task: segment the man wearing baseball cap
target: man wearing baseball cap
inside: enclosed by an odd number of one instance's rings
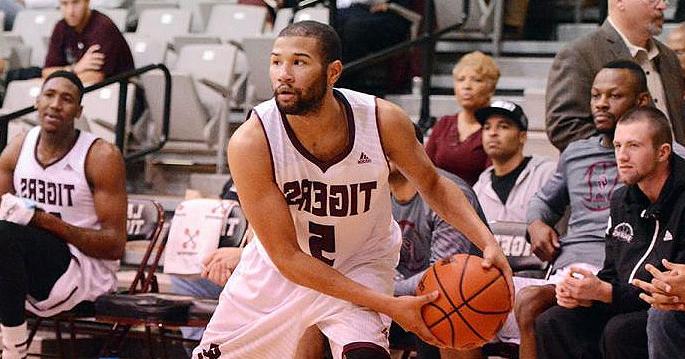
[[[499,100],[493,102],[490,106],[477,110],[475,115],[483,127],[482,141],[485,152],[493,164],[482,173],[474,187],[489,221],[526,222],[525,214],[530,199],[552,175],[557,164],[549,158],[541,156],[524,156],[523,151],[527,138],[528,119],[520,106],[512,102]],[[523,236],[495,235],[505,254],[510,257],[524,257],[532,255],[530,245]]]

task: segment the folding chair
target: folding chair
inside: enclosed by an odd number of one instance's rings
[[[210,151],[216,155],[215,162],[218,169],[225,167],[224,149],[228,136],[228,114],[235,91],[233,86],[235,82],[233,73],[237,49],[233,45],[189,45],[182,48],[175,68],[172,73],[172,93],[169,141],[165,147],[167,153],[177,150],[186,153],[193,151]],[[163,108],[161,98],[155,94],[163,93],[164,79],[161,73],[152,72],[142,76],[142,81],[148,101],[152,123],[159,128],[162,120]],[[212,120],[202,101],[214,107],[216,114]],[[225,111],[225,117],[220,114]]]
[[[86,120],[90,129],[90,132],[102,138],[111,143],[115,143],[115,133],[118,117],[119,87],[119,83],[114,83],[98,90],[85,94],[82,101],[83,109],[82,117]],[[129,83],[127,86],[127,94],[125,125],[125,137],[124,144],[127,143],[128,134],[131,127],[132,114],[136,91],[136,85]]]
[[[249,71],[247,79],[247,88],[244,109],[245,117],[252,108],[260,102],[270,99],[273,95],[273,90],[268,70],[270,61],[269,54],[275,40],[275,36],[268,36],[245,37],[243,40],[243,48],[249,67]]]
[[[31,65],[41,67],[44,65],[47,48],[44,39],[50,37],[54,27],[57,22],[62,19],[62,15],[59,10],[47,9],[24,9],[17,14],[11,34],[21,37],[24,44],[30,46],[33,50],[31,54]]]
[[[25,80],[16,80],[9,83],[7,88],[3,105],[0,109],[0,115],[5,115],[35,105],[37,97],[40,93],[43,80],[39,78]],[[33,112],[24,116],[9,123],[8,140],[22,132],[25,131],[38,124],[37,112]],[[77,129],[88,131],[89,129],[88,124],[83,117],[76,119],[75,125]]]
[[[206,250],[215,249],[220,245],[238,247],[244,247],[247,222],[236,201],[213,199],[196,199],[182,202],[177,206],[171,225],[168,238],[161,243],[165,246],[156,253],[164,250],[165,273],[169,274],[168,268],[174,268],[173,273],[199,274],[201,265],[198,261]],[[163,343],[172,336],[168,335],[168,329],[182,326],[199,327],[206,326],[219,300],[217,300],[162,293],[158,294],[153,291],[149,293],[139,293],[132,296],[127,296],[127,300],[111,303],[106,310],[96,312],[97,320],[124,323],[128,326],[144,326],[150,352],[150,357],[154,357],[155,339],[152,333],[152,327],[157,328],[159,338]],[[157,312],[144,312],[146,305],[151,302],[164,304],[170,309],[168,315]],[[126,313],[125,309],[139,311],[135,316],[131,314],[114,316],[110,313]],[[173,257],[176,249],[180,249],[183,257]],[[103,350],[102,355],[112,355],[111,351]],[[118,346],[122,345],[123,337],[121,337]],[[163,344],[162,355],[166,355]],[[185,308],[185,313],[177,308]]]
[[[135,33],[126,33],[124,36],[131,50],[136,68],[139,68],[151,64],[157,64],[164,63],[165,61],[167,49],[167,42],[144,35],[139,35]]]
[[[474,0],[466,2],[468,5],[467,17],[464,12],[464,1],[446,0],[435,0],[436,28],[440,30],[457,23],[464,23],[456,32],[456,37],[460,39],[483,40],[491,40],[492,46],[492,53],[498,57],[501,49],[502,23],[504,0]]]
[[[247,36],[253,36],[262,34],[267,22],[267,11],[264,7],[251,5],[233,4],[219,4],[213,6],[204,33],[181,36],[176,36],[174,40],[174,47],[177,51],[181,51],[184,45],[196,43],[209,43],[218,41],[224,43],[229,43],[239,47],[242,42],[242,39]]]
[[[164,223],[164,213],[160,204],[153,200],[137,199],[129,199],[127,213],[127,239],[149,241],[131,284],[128,289],[128,293],[143,293],[152,289],[157,290],[157,285],[155,273],[162,252],[158,252],[150,262],[153,250],[157,247],[163,249],[163,245],[158,244]],[[79,330],[77,324],[92,324],[92,321],[86,321],[85,318],[92,318],[95,313],[93,302],[82,302],[70,310],[48,318],[34,316],[35,320],[30,330],[27,347],[31,344],[39,327],[46,321],[51,321],[56,335],[59,358],[66,358],[61,329],[63,323],[67,324],[70,334],[69,349],[70,357],[74,358],[78,357],[75,348],[76,334]],[[89,328],[88,333],[97,333],[102,331]]]
[[[188,9],[172,8],[160,8],[156,9],[146,9],[141,12],[139,19],[136,34],[143,35],[169,43],[176,36],[188,34],[190,28],[191,18],[191,13]]]

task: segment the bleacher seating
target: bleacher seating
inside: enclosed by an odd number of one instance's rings
[[[61,13],[57,10],[49,9],[42,9],[38,10],[30,9],[26,9],[18,13],[15,19],[13,27],[10,34],[5,34],[5,38],[11,35],[19,37],[24,44],[32,48],[30,65],[42,67],[45,62],[45,57],[47,53],[47,40],[50,36],[55,25],[62,17]]]
[[[171,43],[172,39],[176,36],[184,35],[189,33],[191,20],[191,13],[188,9],[172,8],[157,8],[153,9],[146,9],[141,12],[139,19],[136,34],[163,41],[167,43]]]

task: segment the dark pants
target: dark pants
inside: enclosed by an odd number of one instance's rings
[[[536,319],[535,326],[538,359],[554,359],[573,358],[584,359],[595,358],[618,359],[647,358],[647,336],[645,327],[647,323],[647,311],[642,311],[617,314],[611,314],[602,307],[597,305],[590,308],[583,308],[567,309],[559,306],[555,306],[547,310]]]
[[[685,349],[683,346],[685,343],[685,312],[673,311],[661,311],[650,308],[647,327],[649,354],[650,359],[681,359],[685,358]]]
[[[21,226],[10,222],[0,221],[0,323],[6,326],[17,326],[25,321],[25,302],[27,295],[38,301],[47,299],[54,284],[67,269],[72,259],[68,247],[64,241],[45,231],[28,226]]]

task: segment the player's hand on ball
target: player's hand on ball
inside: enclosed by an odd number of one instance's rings
[[[514,301],[514,296],[515,292],[513,282],[513,272],[506,257],[499,246],[500,245],[493,245],[486,247],[483,251],[483,256],[482,267],[489,270],[493,265],[498,268],[503,272],[505,280],[506,280],[510,290],[510,300],[513,305]]]
[[[35,212],[35,202],[27,199],[15,196],[10,193],[6,193],[1,197],[0,206],[0,220],[3,220],[15,223],[21,225],[27,225],[32,218]]]
[[[437,299],[440,293],[436,291],[425,295],[417,296],[403,296],[394,298],[390,315],[392,319],[407,331],[413,332],[417,335],[425,342],[438,347],[445,347],[445,344],[442,343],[434,336],[426,325],[421,315],[421,308],[425,305]]]

